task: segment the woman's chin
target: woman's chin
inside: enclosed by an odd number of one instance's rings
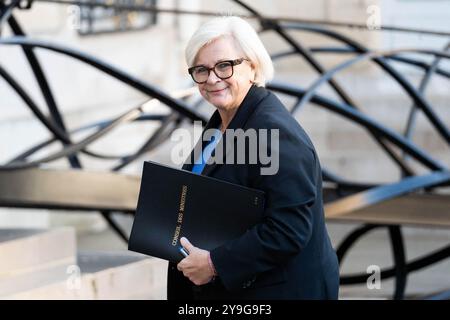
[[[213,97],[209,99],[209,102],[213,105],[218,108],[227,108],[225,107],[229,104],[228,103],[227,99],[220,98],[214,97]]]

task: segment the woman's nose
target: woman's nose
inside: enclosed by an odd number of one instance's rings
[[[217,76],[214,71],[211,70],[208,77],[207,82],[209,84],[213,84],[223,80],[218,77]]]

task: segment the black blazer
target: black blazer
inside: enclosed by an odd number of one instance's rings
[[[279,171],[274,175],[260,175],[261,164],[207,164],[201,174],[238,184],[266,191],[266,203],[263,221],[238,238],[234,239],[211,251],[211,258],[219,275],[213,282],[202,286],[195,286],[177,270],[175,264],[170,263],[168,273],[168,299],[338,299],[339,271],[337,258],[328,236],[325,224],[323,207],[321,170],[318,158],[312,143],[306,133],[274,94],[261,87],[252,86],[227,129],[279,129]],[[219,127],[221,120],[220,115],[216,110],[204,129]],[[182,169],[191,170],[194,156],[190,154],[191,161],[184,164]],[[269,144],[269,148],[275,149],[276,145]],[[248,162],[248,147],[245,155]],[[223,199],[225,203],[234,199]]]

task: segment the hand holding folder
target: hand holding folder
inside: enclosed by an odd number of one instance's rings
[[[180,249],[179,240],[183,235],[198,247],[207,250],[211,250],[227,241],[239,236],[261,221],[264,208],[264,192],[213,178],[195,174],[185,170],[173,168],[153,162],[145,161],[144,165],[137,208],[129,242],[128,249],[177,263],[183,258]]]

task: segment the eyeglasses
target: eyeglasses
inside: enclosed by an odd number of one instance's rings
[[[211,68],[201,65],[192,67],[188,69],[188,71],[195,83],[202,84],[207,82],[209,76],[212,69],[217,77],[223,80],[227,79],[233,76],[234,70],[234,66],[241,64],[244,60],[249,61],[248,59],[242,58],[237,59],[221,61],[217,63]]]

